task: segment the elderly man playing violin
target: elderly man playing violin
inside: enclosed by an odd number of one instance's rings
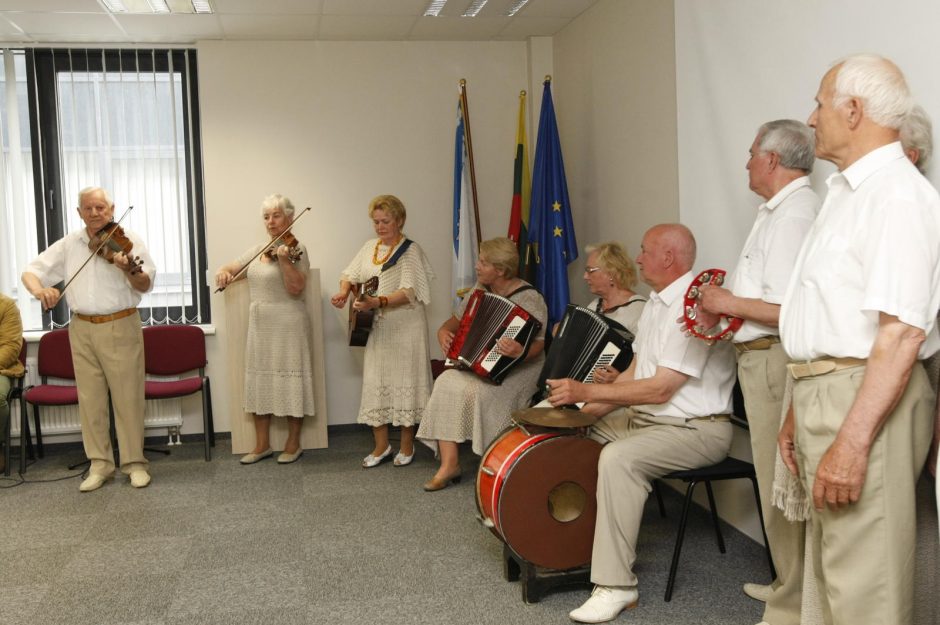
[[[95,491],[114,476],[115,466],[109,431],[108,395],[112,398],[122,472],[129,475],[131,486],[141,489],[151,482],[143,452],[144,380],[144,359],[142,329],[137,308],[143,294],[152,288],[156,270],[144,243],[137,235],[112,223],[114,206],[107,191],[98,187],[88,187],[79,192],[78,212],[86,227],[67,235],[50,246],[28,265],[22,276],[23,286],[49,310],[57,304],[63,293],[52,285],[68,279],[65,296],[71,311],[69,334],[77,387],[84,448],[90,463],[89,476],[79,485],[82,492]],[[120,239],[121,246],[109,245],[115,239]]]

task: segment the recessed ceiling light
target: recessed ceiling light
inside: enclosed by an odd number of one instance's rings
[[[447,1],[448,0],[431,0],[425,10],[423,16],[438,17],[440,13]]]
[[[192,5],[196,13],[201,14],[208,14],[213,12],[210,4],[208,0],[192,0]]]
[[[465,11],[462,15],[462,17],[476,17],[481,10],[487,4],[488,0],[474,0],[470,5]]]
[[[505,15],[511,17],[516,14],[526,6],[529,0],[515,0],[510,6],[507,11]]]
[[[123,4],[122,0],[101,0],[107,9],[109,11],[113,13],[120,13],[127,12],[127,7]]]
[[[170,9],[165,0],[147,0],[153,13],[169,13]]]

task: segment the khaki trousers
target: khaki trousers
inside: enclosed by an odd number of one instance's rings
[[[805,526],[803,522],[794,523],[787,520],[782,511],[774,506],[772,502],[777,443],[787,371],[788,358],[779,342],[765,350],[749,351],[738,354],[738,378],[742,389],[748,421],[753,461],[756,473],[766,533],[777,574],[772,586],[773,591],[766,604],[762,620],[773,625],[800,625],[805,544]]]
[[[109,476],[114,473],[115,465],[109,430],[108,394],[110,390],[115,416],[115,424],[120,455],[122,472],[129,474],[133,469],[146,467],[147,461],[143,454],[144,426],[144,365],[143,338],[139,315],[131,315],[123,319],[99,324],[73,318],[69,326],[69,335],[78,391],[82,435],[85,452],[91,463],[90,473]]]
[[[871,447],[866,478],[859,501],[839,510],[813,510],[812,551],[824,620],[829,625],[908,625],[912,623],[916,529],[915,506],[915,486],[932,440],[933,396],[922,365],[916,363],[902,398],[882,428]],[[806,491],[811,493],[818,464],[837,434],[855,398],[865,373],[865,367],[855,367],[816,377],[796,380],[792,396],[796,419],[796,444],[797,460]]]
[[[654,419],[625,407],[610,413],[595,426],[591,437],[607,443],[601,451],[598,467],[597,502],[598,507],[593,546],[591,582],[607,586],[634,586],[638,583],[632,568],[636,558],[636,544],[645,503],[651,488],[651,481],[672,471],[711,465],[724,459],[729,451],[732,435],[731,424],[726,421],[697,420],[687,423],[682,420]]]

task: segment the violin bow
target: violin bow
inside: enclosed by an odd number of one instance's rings
[[[98,253],[107,243],[115,232],[116,228],[112,228],[111,230],[98,246],[89,256],[63,287],[60,293],[60,297],[77,276],[84,268]],[[128,214],[135,208],[131,205],[125,211],[115,225],[118,226]]]
[[[292,228],[295,223],[312,208],[306,207],[298,214],[295,217],[287,227],[282,231],[276,235],[265,245],[261,249],[257,254],[245,263],[233,277],[230,284],[239,278],[248,268],[250,264],[258,258],[266,251],[279,239]],[[219,287],[213,292],[218,293],[225,290],[226,287]]]

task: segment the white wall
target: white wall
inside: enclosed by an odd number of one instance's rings
[[[582,278],[585,245],[613,239],[621,241],[635,258],[644,232],[653,224],[678,221],[678,180],[676,150],[676,99],[673,3],[656,0],[601,0],[554,37],[555,80],[553,88],[577,239],[583,254],[568,268],[573,301],[588,302],[590,297]]]
[[[432,349],[437,356],[435,330],[450,313],[449,302],[454,133],[459,78],[467,79],[483,238],[505,235],[509,217],[519,91],[528,87],[526,43],[522,42],[459,43],[417,42],[204,42],[198,49],[206,185],[208,257],[211,271],[265,237],[258,207],[262,198],[272,192],[285,193],[299,207],[310,206],[314,209],[294,230],[309,251],[311,264],[322,269],[329,423],[353,423],[357,416],[361,383],[361,350],[346,346],[344,314],[329,306],[328,298],[336,289],[339,274],[366,239],[374,236],[367,214],[368,201],[377,194],[398,194],[409,210],[405,233],[422,245],[437,273],[428,317]],[[228,431],[228,413],[239,408],[227,405],[228,374],[225,357],[225,317],[220,295],[212,298],[212,317],[219,337],[209,345],[217,430]]]

